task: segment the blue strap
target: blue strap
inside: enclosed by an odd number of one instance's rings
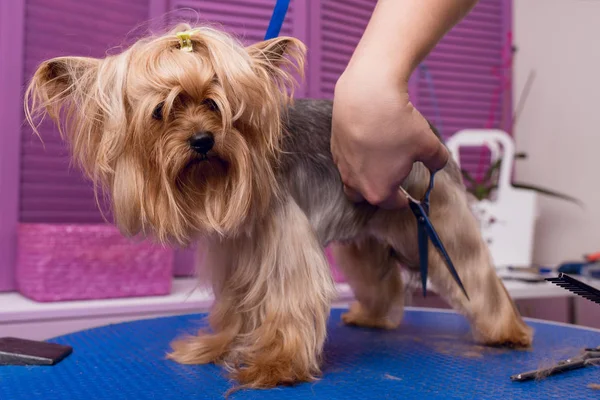
[[[269,25],[266,32],[264,40],[272,39],[278,36],[282,26],[289,6],[290,0],[277,0],[271,18]]]

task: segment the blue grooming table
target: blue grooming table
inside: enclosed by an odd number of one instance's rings
[[[575,355],[581,348],[600,346],[600,331],[571,326],[526,320],[536,330],[533,350],[521,351],[483,347],[472,343],[465,319],[453,312],[408,308],[401,327],[394,331],[381,331],[344,326],[340,321],[341,310],[333,310],[329,324],[329,338],[325,348],[324,376],[320,381],[296,386],[257,391],[247,390],[234,393],[232,399],[479,399],[543,399],[556,398],[599,399],[600,391],[587,388],[589,384],[600,383],[600,369],[591,367],[554,376],[541,381],[511,382],[508,376]],[[0,400],[143,400],[147,399],[174,400],[220,399],[231,386],[220,367],[213,365],[183,366],[166,359],[170,341],[181,334],[195,332],[203,323],[201,314],[161,318],[111,325],[62,336],[50,341],[73,346],[73,353],[57,365],[48,367],[0,367]]]

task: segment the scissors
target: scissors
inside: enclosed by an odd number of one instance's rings
[[[455,268],[441,240],[429,219],[430,194],[433,188],[435,172],[431,172],[429,186],[422,200],[416,200],[400,185],[400,189],[407,198],[409,202],[409,206],[416,218],[418,230],[418,241],[421,277],[424,297],[426,296],[426,290],[428,271],[428,240],[429,238],[445,262],[447,267],[455,281],[459,286],[466,297],[469,301],[469,297]]]
[[[543,368],[536,370],[528,371],[510,376],[510,380],[521,382],[540,378],[565,372],[590,366],[600,366],[600,347],[595,348],[587,348],[580,354],[565,360],[558,361],[556,364],[547,368]]]

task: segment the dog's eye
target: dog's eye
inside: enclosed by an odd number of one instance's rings
[[[214,100],[210,99],[205,99],[203,102],[204,105],[208,107],[211,111],[215,111],[215,112],[219,110],[217,103]]]
[[[163,112],[164,102],[162,102],[158,104],[153,111],[152,115],[152,119],[153,118],[157,120],[162,120],[163,116]]]

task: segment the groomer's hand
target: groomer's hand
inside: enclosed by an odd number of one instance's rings
[[[376,76],[353,69],[347,69],[337,82],[334,95],[332,137],[331,147],[334,159],[345,185],[346,194],[355,202],[365,201],[384,208],[400,208],[407,205],[407,198],[397,189],[410,172],[414,162],[421,161],[433,172],[443,168],[448,159],[448,151],[432,131],[427,121],[410,102],[405,85],[401,83],[391,84],[395,80],[383,74]]]
[[[407,89],[409,77],[440,39],[474,7],[478,0],[378,0],[368,25],[346,69],[337,82],[334,96],[331,150],[349,197],[357,202],[365,199],[370,203],[387,208],[399,208],[407,205],[407,199],[397,190],[402,181],[408,176],[415,161],[422,161],[432,172],[443,168],[449,157],[447,150],[431,130],[427,122],[410,102]]]

